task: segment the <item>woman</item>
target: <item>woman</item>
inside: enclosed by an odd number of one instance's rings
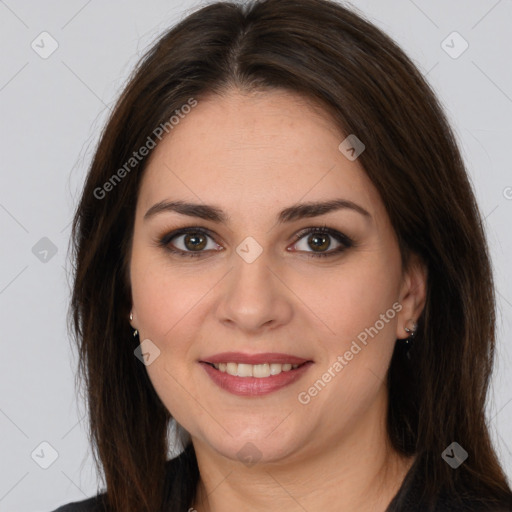
[[[264,0],[241,5],[219,2],[191,14],[159,40],[141,62],[121,96],[101,138],[74,218],[73,237],[76,267],[71,312],[81,357],[80,372],[87,389],[92,441],[99,470],[105,472],[106,493],[62,508],[58,511],[94,510],[133,511],[308,510],[379,511],[512,510],[512,493],[489,437],[484,411],[495,346],[493,281],[481,217],[455,140],[437,99],[414,65],[386,35],[350,10],[327,0]],[[181,439],[183,452],[167,461],[168,447]],[[174,425],[180,435],[174,440],[168,428]]]

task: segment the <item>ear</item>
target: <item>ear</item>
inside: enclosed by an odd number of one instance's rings
[[[426,265],[417,254],[411,254],[409,269],[405,272],[403,277],[398,301],[402,308],[399,313],[396,329],[396,335],[397,339],[403,339],[407,338],[411,335],[404,329],[409,326],[411,320],[417,322],[424,308],[426,301],[428,271]]]

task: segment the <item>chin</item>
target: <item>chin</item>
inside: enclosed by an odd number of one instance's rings
[[[232,437],[226,433],[220,443],[217,435],[213,440],[207,442],[213,449],[221,455],[233,461],[242,463],[249,467],[258,464],[267,464],[278,463],[289,458],[294,456],[304,445],[302,441],[297,441],[297,436],[292,440],[289,432],[283,432],[281,436],[275,432],[269,435],[267,427],[258,432],[253,431],[251,434],[239,434],[230,430]]]

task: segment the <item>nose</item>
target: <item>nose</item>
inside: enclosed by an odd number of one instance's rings
[[[264,253],[250,264],[234,254],[234,267],[227,275],[222,287],[219,289],[221,294],[216,311],[217,319],[227,327],[242,331],[246,334],[256,334],[285,325],[290,322],[293,315],[293,307],[292,302],[293,294],[283,281],[283,277],[279,276],[279,272],[270,266]]]

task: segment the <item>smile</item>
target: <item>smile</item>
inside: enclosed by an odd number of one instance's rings
[[[301,365],[288,363],[283,364],[277,363],[267,363],[254,365],[241,363],[230,362],[226,363],[211,363],[216,369],[222,372],[233,376],[246,377],[265,378],[285,372],[297,369]]]
[[[244,363],[211,363],[203,361],[199,363],[204,369],[212,381],[222,390],[238,396],[261,396],[285,388],[302,377],[314,363],[312,361],[308,361],[301,364],[281,363],[266,363],[253,365]]]

